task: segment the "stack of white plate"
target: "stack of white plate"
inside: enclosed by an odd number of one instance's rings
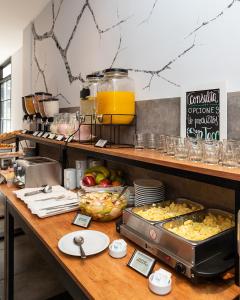
[[[139,206],[156,203],[156,202],[160,202],[165,200],[165,188],[164,184],[160,181],[152,179],[140,179],[134,181],[135,195],[135,206]]]
[[[129,186],[124,194],[124,195],[127,199],[128,203],[127,201],[127,206],[129,207],[133,207],[135,204],[135,195],[134,188],[133,186]]]

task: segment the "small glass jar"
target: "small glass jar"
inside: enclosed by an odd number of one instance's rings
[[[99,84],[98,89],[96,105],[96,113],[99,118],[103,124],[128,124],[132,122],[135,114],[135,102],[134,81],[128,75],[128,70],[124,69],[113,68],[111,69],[106,69],[104,72],[104,77]]]

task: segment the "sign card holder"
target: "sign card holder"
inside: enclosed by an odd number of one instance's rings
[[[49,135],[49,133],[45,132],[47,133],[44,133],[42,137],[45,138],[47,138]]]
[[[57,141],[62,141],[64,138],[64,136],[62,135],[57,135],[56,138]]]
[[[142,252],[138,250],[135,250],[127,265],[128,266],[133,269],[137,272],[146,277],[148,277],[153,269],[154,266],[156,262],[156,259],[153,258]]]
[[[54,139],[56,136],[56,134],[52,133],[50,133],[48,137],[50,139]]]
[[[43,132],[39,132],[37,135],[37,137],[43,137],[41,136],[45,133]]]
[[[95,145],[95,147],[99,147],[102,148],[106,146],[108,142],[108,141],[103,139],[99,139]]]
[[[92,218],[89,216],[84,215],[79,213],[77,213],[76,216],[75,216],[73,221],[72,224],[82,227],[87,228],[90,224]]]

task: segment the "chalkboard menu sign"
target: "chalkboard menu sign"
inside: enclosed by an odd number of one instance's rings
[[[207,89],[209,90],[204,90],[190,91],[186,92],[186,137],[198,137],[204,139],[212,139],[219,140],[220,136],[220,89]]]

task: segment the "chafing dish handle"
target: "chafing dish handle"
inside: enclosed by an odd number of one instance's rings
[[[116,223],[115,221],[116,226],[116,230],[119,234],[120,232],[120,227],[123,223],[122,217],[118,218],[120,219],[117,219]]]
[[[219,276],[223,274],[229,270],[234,266],[234,254],[232,253],[233,254],[218,253],[218,254],[211,258],[197,265],[192,268],[192,272],[195,276],[196,277],[201,278],[199,277],[207,278],[211,278]]]

